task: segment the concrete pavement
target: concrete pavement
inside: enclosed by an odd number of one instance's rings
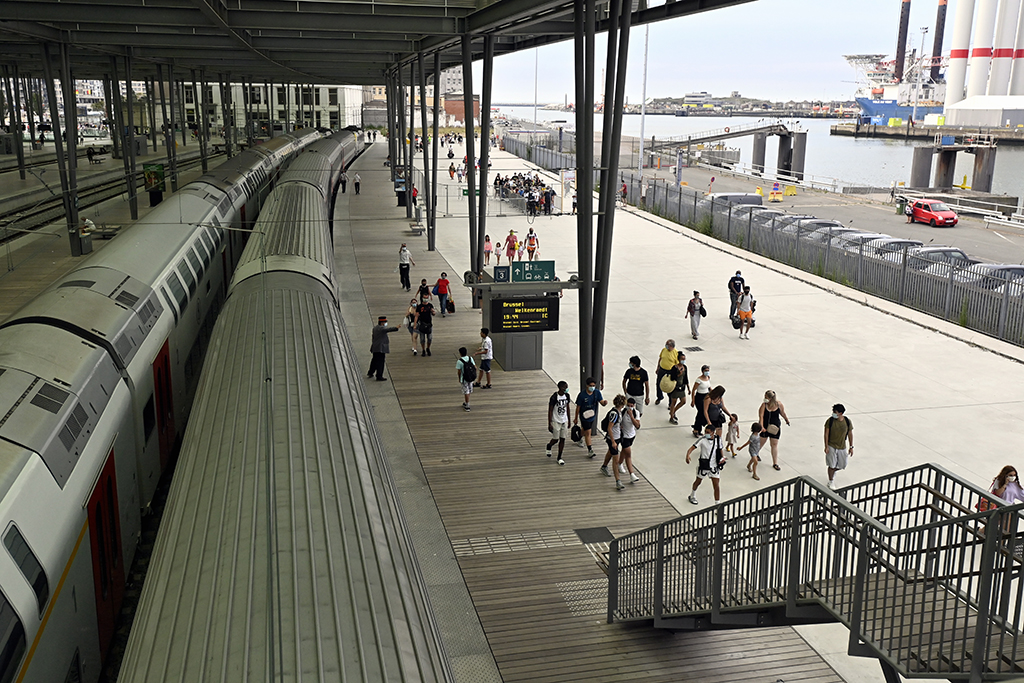
[[[826,482],[822,430],[833,403],[843,402],[855,427],[856,452],[848,469],[837,476],[839,486],[930,461],[986,487],[1004,464],[1018,465],[1018,454],[1009,446],[1022,426],[1019,416],[1024,400],[1024,350],[751,254],[635,209],[617,210],[606,343],[606,398],[621,392],[621,378],[632,354],[640,355],[653,380],[658,354],[668,337],[686,350],[692,379],[704,363],[711,365],[713,383],[726,386],[725,403],[749,429],[767,388],[776,391],[793,424],[783,428],[779,446],[781,471],[774,471],[764,453],[759,482],[749,478],[743,455],[731,462],[722,479],[723,498],[735,497],[804,473]],[[694,441],[687,426],[693,412],[688,408],[678,426],[669,425],[665,405],[654,406],[654,386],[633,454],[645,482],[656,487],[684,514],[695,508],[686,501],[696,468],[685,465],[684,453]],[[554,381],[565,379],[575,386],[578,370],[577,292],[569,289],[562,300],[560,331],[545,334],[544,367]],[[846,631],[840,626],[801,627],[800,632],[851,682],[882,680],[876,662],[846,656]],[[577,269],[575,217],[539,217],[532,227],[540,234],[542,259],[555,259],[560,278]],[[739,268],[757,299],[757,327],[742,341],[728,320],[727,279]],[[468,228],[464,216],[438,220],[437,247],[458,274],[468,269]],[[708,312],[698,342],[691,341],[684,309],[693,289],[701,290]],[[581,450],[569,451],[566,467],[593,468],[595,495],[629,495],[629,490],[618,492]],[[492,236],[528,230],[526,217],[488,218],[488,231]],[[496,151],[492,172],[532,168],[524,161]],[[701,508],[712,503],[706,485],[698,494]],[[558,468],[542,471],[541,458],[535,474],[559,477]],[[526,397],[510,397],[510,406],[522,404]],[[425,248],[425,240],[409,244],[415,250]]]

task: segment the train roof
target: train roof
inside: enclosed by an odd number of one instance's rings
[[[343,335],[339,311],[324,286],[300,274],[276,272],[242,282],[231,295],[217,323],[119,679],[136,683],[191,680],[214,681],[444,681],[446,670],[387,465],[376,435],[355,356]]]

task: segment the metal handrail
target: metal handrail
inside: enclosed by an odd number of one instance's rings
[[[996,499],[992,510],[972,511],[978,499],[993,499],[990,493],[936,465],[920,465],[833,492],[809,477],[800,477],[614,540],[610,550],[608,621],[645,619],[664,620],[695,619],[720,625],[757,625],[765,610],[782,610],[796,620],[811,604],[850,628],[850,653],[874,655],[905,676],[939,675],[951,679],[978,680],[1003,678],[1024,668],[1024,558],[1017,549],[1017,537],[1024,537],[1024,504],[1007,505]],[[890,507],[898,507],[883,524],[874,515]]]

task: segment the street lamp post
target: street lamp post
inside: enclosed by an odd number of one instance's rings
[[[922,73],[924,69],[924,53],[925,39],[929,30],[929,27],[922,27],[921,44],[921,51],[919,57],[919,63],[916,77],[914,103],[912,113],[911,126],[916,119],[918,102],[921,88]]]

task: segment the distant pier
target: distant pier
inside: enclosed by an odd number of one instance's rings
[[[938,136],[978,134],[988,136],[998,144],[1009,145],[1024,145],[1024,128],[995,128],[916,125],[912,127],[904,126],[895,128],[882,125],[847,123],[830,126],[831,135],[855,137],[910,140],[931,142]]]

